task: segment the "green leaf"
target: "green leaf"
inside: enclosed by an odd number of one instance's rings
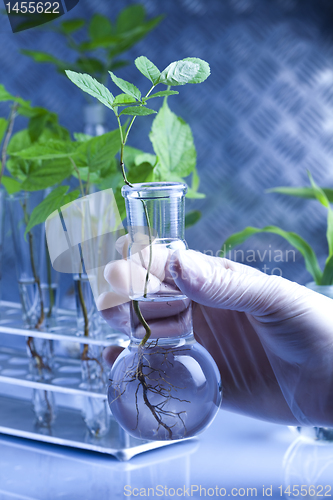
[[[194,191],[197,191],[199,187],[200,179],[198,174],[196,168],[194,168],[192,174],[192,184],[191,186]]]
[[[108,35],[108,36],[90,41],[81,43],[79,46],[79,50],[82,52],[94,51],[97,49],[102,48],[107,49],[111,47],[109,46],[113,47],[117,45],[121,42],[121,37],[114,35]]]
[[[118,209],[121,214],[121,219],[125,218],[126,216],[124,200],[124,197],[122,202],[121,200],[122,196],[121,195],[121,188],[123,185],[123,178],[121,172],[117,172],[100,180],[95,184],[99,190],[103,190],[111,188],[113,191],[115,196]],[[118,201],[121,201],[121,206],[119,206]],[[125,212],[124,214],[123,216],[123,212]]]
[[[40,165],[38,164],[31,168],[29,173],[22,185],[22,190],[31,191],[36,191],[50,187],[51,187],[61,182],[72,174],[73,167],[69,159],[63,158],[58,158],[50,161],[43,161]]]
[[[301,188],[293,187],[277,187],[270,189],[266,190],[267,193],[276,193],[281,194],[298,197],[308,199],[316,199],[314,191],[312,187],[299,187]],[[333,203],[333,189],[327,188],[321,188],[325,194],[330,203]]]
[[[202,199],[206,197],[207,196],[203,193],[198,192],[199,184],[200,180],[196,169],[195,167],[192,173],[191,186],[188,185],[187,194],[186,192],[186,197],[190,199]]]
[[[124,160],[125,166],[128,172],[128,177],[130,180],[130,182],[150,182],[154,180],[153,175],[154,170],[153,169],[156,162],[156,156],[145,153],[139,149],[128,146],[125,146],[124,151]]]
[[[51,140],[62,141],[69,143],[71,140],[70,135],[68,130],[58,124],[58,122],[51,119],[50,120],[51,114],[48,114],[48,119],[46,123],[45,127],[42,132],[37,141],[41,143],[46,143]]]
[[[134,107],[130,107],[126,108],[121,112],[119,116],[121,115],[138,116],[144,116],[154,114],[156,114],[156,111],[142,106],[138,106]]]
[[[140,101],[141,99],[141,93],[139,89],[134,85],[133,84],[122,79],[117,77],[115,74],[110,71],[109,72],[109,73],[113,82],[126,94],[130,95],[131,96],[135,99]]]
[[[113,102],[113,107],[120,106],[122,106],[130,104],[135,104],[137,101],[134,100],[133,97],[132,97],[127,94],[120,94],[116,96]]]
[[[65,21],[61,23],[61,30],[64,34],[69,35],[77,31],[82,28],[85,24],[85,19],[70,19],[72,20]]]
[[[154,167],[156,163],[157,158],[156,155],[154,155],[147,153],[143,153],[137,155],[134,160],[135,165],[137,166],[143,163],[147,163]]]
[[[22,48],[21,53],[31,58],[36,62],[41,63],[50,63],[55,65],[60,71],[66,70],[64,69],[70,65],[66,61],[62,61],[58,59],[52,55],[45,52],[23,49]]]
[[[201,216],[202,215],[200,211],[196,210],[188,212],[185,216],[185,227],[188,228],[194,225],[200,220]]]
[[[0,102],[3,102],[10,101],[14,100],[14,96],[13,96],[9,93],[7,91],[4,86],[5,85],[0,84]]]
[[[26,101],[20,98],[21,97],[16,97],[12,95],[5,89],[4,85],[0,84],[0,102],[4,102],[11,101],[16,102],[23,106],[26,105],[26,106],[30,106],[30,105],[29,101]]]
[[[16,157],[11,157],[7,159],[6,165],[7,169],[11,174],[14,178],[22,182],[25,180],[34,162],[29,162],[20,158]]]
[[[145,16],[145,8],[140,4],[134,4],[122,10],[119,15],[117,19],[116,26],[116,30],[118,34],[122,34],[125,32],[129,31],[143,23]]]
[[[125,60],[115,60],[117,61],[112,61],[110,65],[107,69],[110,70],[114,71],[121,68],[126,66],[129,65],[129,61]]]
[[[333,212],[331,208],[329,206],[328,208],[327,228],[327,230],[326,235],[329,249],[329,253],[328,260],[333,254]]]
[[[222,246],[222,250],[227,248],[229,251],[236,246],[241,244],[246,241],[250,237],[259,233],[269,233],[276,234],[283,237],[286,240],[301,253],[305,260],[306,268],[313,277],[316,283],[320,284],[322,277],[322,272],[319,266],[315,253],[309,244],[296,233],[285,231],[275,226],[267,226],[261,229],[253,227],[246,227],[244,230],[234,234],[227,239]]]
[[[31,141],[34,142],[38,140],[42,133],[48,120],[48,115],[43,113],[32,117],[29,122],[28,130]]]
[[[21,189],[21,183],[14,179],[10,177],[2,175],[2,183],[8,194],[11,195],[16,193],[20,191]]]
[[[2,118],[0,118],[0,145],[2,141],[7,129],[8,125],[8,121],[6,119]]]
[[[66,74],[70,80],[82,90],[97,99],[105,105],[111,109],[113,103],[114,97],[110,91],[103,85],[99,83],[96,79],[87,74],[82,74],[67,70]]]
[[[67,129],[59,125],[57,114],[40,107],[28,108],[21,106],[18,111],[18,113],[29,118],[28,132],[32,143],[33,143],[40,139],[40,140],[45,142],[51,139],[65,140],[70,141],[70,135]]]
[[[271,188],[266,190],[265,192],[268,193],[274,193],[303,198],[308,199],[315,199],[315,197],[313,189],[309,187],[286,187],[282,186],[282,187]]]
[[[97,184],[100,180],[100,176],[99,172],[90,172],[88,167],[80,167],[79,172],[81,181],[88,182],[88,179],[90,184]],[[79,177],[78,173],[74,170],[72,174],[72,176],[78,179],[79,179]]]
[[[81,133],[74,133],[73,135],[76,141],[79,142],[84,142],[88,141],[94,137],[92,136],[87,134]]]
[[[166,68],[162,72],[159,78],[157,83],[161,83],[170,86],[174,86],[183,85],[189,83],[194,80],[197,75],[200,71],[200,66],[198,63],[194,63],[190,61],[181,60],[172,63]]]
[[[321,204],[327,208],[329,208],[329,201],[326,196],[322,189],[316,184],[310,172],[308,170],[308,175],[311,183],[314,194],[316,198]]]
[[[90,172],[95,172],[109,165],[113,158],[120,149],[121,145],[119,130],[117,130],[110,132],[81,143],[80,144],[77,150],[78,157],[77,166],[82,167],[88,167]]]
[[[95,14],[92,18],[89,27],[89,34],[92,40],[98,40],[105,37],[112,35],[112,26],[108,18],[104,16],[99,14]]]
[[[76,70],[77,68],[80,72],[89,73],[102,73],[104,70],[104,65],[99,59],[87,57],[81,57],[83,58],[78,58],[76,61]]]
[[[122,176],[122,175],[119,169],[119,160],[117,157],[113,157],[109,163],[99,170],[98,174],[101,180],[102,179],[119,174]]]
[[[44,130],[40,137],[40,140],[44,140],[44,135],[46,138],[47,134],[51,134],[52,137],[60,139],[60,140],[69,141],[71,140],[70,134],[68,130],[64,127],[59,125],[60,124],[55,124],[48,127],[48,128]]]
[[[78,198],[80,194],[80,190],[76,190],[66,194],[70,186],[59,186],[52,191],[40,204],[35,207],[30,216],[28,224],[25,231],[25,235],[35,226],[42,223],[55,211],[59,209],[64,205]]]
[[[172,173],[167,173],[157,169],[156,167],[154,171],[155,176],[154,177],[154,181],[164,182],[165,181],[183,183],[185,183],[187,186],[186,198],[191,199],[203,199],[207,196],[203,193],[201,193],[194,190],[189,186],[185,179],[176,174]]]
[[[201,83],[204,81],[209,77],[210,73],[210,68],[209,64],[205,61],[201,59],[197,58],[185,58],[184,61],[189,61],[195,64],[199,64],[199,69],[197,73],[193,79],[188,82],[189,83],[194,84]]]
[[[124,151],[124,160],[125,166],[127,169],[131,169],[131,168],[136,166],[135,162],[135,158],[140,155],[144,154],[144,152],[136,148],[134,148],[130,146],[125,146]]]
[[[7,154],[11,155],[27,148],[32,144],[30,136],[27,129],[22,130],[16,133],[12,136],[7,149]]]
[[[333,285],[333,254],[331,257],[327,259],[322,278],[320,285],[326,286]]]
[[[329,250],[329,254],[328,259],[333,255],[333,212],[330,206],[330,203],[325,193],[315,182],[310,172],[308,170],[308,175],[316,198],[323,206],[327,208],[328,212],[327,227],[327,231],[326,233]]]
[[[101,178],[95,183],[99,190],[109,189],[109,188],[113,189],[114,194],[116,195],[116,192],[120,190],[123,185],[123,178],[121,173],[120,172],[116,172],[103,178]],[[124,204],[122,201],[122,209],[120,210],[123,210]],[[119,210],[118,201],[117,203],[118,208]],[[124,197],[123,200],[124,202]]]
[[[189,185],[186,193],[186,197],[189,199],[203,199],[207,196],[203,193],[201,193],[192,189]],[[183,181],[184,183],[184,180]]]
[[[149,136],[158,159],[157,169],[161,170],[161,174],[164,178],[170,173],[174,173],[181,177],[185,177],[191,173],[196,165],[196,153],[192,133],[188,124],[183,120],[172,112],[165,101],[153,122],[151,131]]]
[[[153,167],[150,163],[146,162],[144,162],[130,169],[128,173],[128,177],[130,181],[130,182],[134,183],[145,182],[151,182],[153,179]]]
[[[40,107],[33,107],[29,105],[27,106],[23,106],[18,109],[19,114],[28,118],[32,118],[41,115],[49,115],[51,121],[57,121],[57,115],[54,113],[49,112],[47,109]]]
[[[121,220],[124,220],[126,217],[126,211],[125,202],[124,198],[121,193],[121,189],[119,186],[118,188],[114,190],[114,193],[116,204],[117,207],[120,215]]]
[[[70,138],[69,133],[66,129],[53,121],[53,114],[56,118],[56,115],[52,113],[48,113],[47,118],[47,127],[43,129],[41,134],[39,137],[39,143],[47,142],[51,140],[62,140],[68,143]],[[33,130],[33,132],[29,126],[29,129],[24,129],[13,135],[10,141],[9,146],[7,151],[9,155],[19,152],[28,148],[33,144],[31,136],[35,138],[34,134],[38,135],[39,131]]]
[[[135,64],[138,70],[155,85],[157,84],[161,73],[160,72],[158,68],[147,58],[145,56],[141,56],[135,59]]]
[[[136,23],[131,29],[124,31],[126,32],[119,33],[117,43],[116,41],[112,47],[111,45],[108,54],[109,58],[113,59],[117,56],[125,51],[127,51],[136,44],[158,25],[160,23],[164,16],[162,15],[151,19],[141,24]]]
[[[165,97],[178,94],[180,93],[177,91],[165,90],[167,91],[162,91],[152,94],[146,98],[144,99],[147,100],[156,97]]]
[[[78,190],[74,190],[64,196],[64,198],[63,202],[61,206],[65,205],[73,201],[79,197],[80,195],[80,191]]]
[[[67,158],[76,155],[77,143],[72,143],[68,141],[61,141],[52,139],[44,143],[37,143],[33,144],[26,149],[12,153],[13,156],[18,156],[27,160],[33,159],[38,160],[51,160],[55,158]]]

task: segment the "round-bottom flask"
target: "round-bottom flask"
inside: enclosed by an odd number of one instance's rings
[[[222,392],[220,373],[211,355],[193,337],[191,302],[176,286],[169,268],[170,257],[176,249],[186,249],[184,238],[184,208],[186,185],[178,183],[146,183],[123,187],[122,191],[126,204],[128,227],[131,242],[128,254],[131,288],[131,342],[116,360],[111,371],[108,395],[110,408],[115,419],[131,436],[151,440],[175,440],[192,437],[204,430],[213,420],[221,404]],[[151,335],[147,338],[146,332],[140,313],[149,327]]]

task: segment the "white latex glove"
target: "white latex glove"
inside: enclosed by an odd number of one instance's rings
[[[188,250],[175,252],[165,263],[178,288],[193,301],[193,321],[195,337],[213,356],[221,372],[224,397],[221,408],[280,423],[333,427],[333,300],[297,284],[276,276],[270,276],[242,264]],[[120,326],[129,334],[129,303],[103,311],[103,315],[113,327]],[[105,357],[113,362],[117,352],[112,348],[105,351]],[[154,312],[154,321],[158,321],[158,303]],[[159,319],[165,322],[165,314],[161,308]],[[123,280],[127,273],[123,267]]]

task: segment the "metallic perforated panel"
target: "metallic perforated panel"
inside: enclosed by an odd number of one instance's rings
[[[217,251],[226,237],[248,225],[262,226],[269,224],[281,225],[284,229],[298,232],[315,247],[323,264],[327,249],[325,239],[325,211],[317,203],[264,193],[266,189],[280,185],[307,185],[306,169],[310,169],[316,181],[322,185],[333,186],[333,6],[330,0],[170,0],[166,2],[143,0],[149,14],[154,15],[164,12],[166,17],[162,24],[130,53],[129,59],[144,54],[162,68],[175,59],[190,56],[202,57],[210,62],[213,74],[204,85],[180,88],[180,96],[170,101],[170,106],[192,125],[198,152],[198,167],[201,178],[201,189],[207,196],[205,200],[190,203],[190,208],[199,207],[204,214],[200,223],[189,231],[187,238],[190,246],[195,249]],[[37,104],[49,106],[60,114],[62,122],[74,132],[82,128],[81,107],[84,99],[79,91],[47,65],[34,65],[28,58],[18,55],[18,47],[46,49],[59,57],[68,57],[65,46],[52,34],[37,29],[12,36],[6,17],[2,17],[0,23],[0,56],[1,80],[11,90],[31,99]],[[295,263],[269,262],[268,250],[281,249],[285,261],[288,246],[278,237],[264,235],[253,238],[243,246],[245,261],[250,248],[256,252],[256,262],[248,262],[260,268],[266,263],[269,268],[280,267],[284,276],[304,283],[310,279],[298,254]],[[129,2],[117,0],[82,0],[68,17],[89,16],[95,12],[112,15]],[[132,135],[132,144],[147,150],[151,147],[147,137],[151,118],[137,122]],[[125,68],[118,74],[146,85],[135,68]],[[240,251],[236,257],[242,260]],[[110,114],[110,128],[113,122]]]

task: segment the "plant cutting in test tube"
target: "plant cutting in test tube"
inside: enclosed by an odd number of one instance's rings
[[[109,72],[113,81],[123,93],[115,96],[103,85],[88,74],[81,74],[69,70],[65,72],[70,80],[85,92],[97,99],[113,111],[118,123],[121,143],[120,154],[120,166],[125,184],[132,186],[126,175],[124,157],[125,146],[132,126],[137,116],[145,116],[157,113],[146,106],[149,99],[179,94],[177,91],[167,90],[152,93],[157,85],[162,84],[169,86],[167,87],[182,85],[189,83],[201,83],[210,75],[210,69],[208,63],[197,58],[189,58],[172,63],[161,73],[155,65],[145,57],[141,56],[135,60],[135,65],[143,75],[151,81],[151,87],[143,97],[140,90],[134,85],[118,77],[113,73]],[[139,318],[146,331],[146,335],[142,341],[143,346],[150,336],[150,330],[140,312],[138,302],[134,300],[134,307]],[[146,296],[151,262],[151,251],[152,236],[150,230],[149,234],[150,256],[145,283],[144,296]],[[130,122],[124,126],[121,122],[122,116],[132,116]],[[150,227],[148,215],[144,200],[142,200],[148,228]],[[165,100],[161,113],[170,111]],[[180,174],[182,174],[183,165],[179,165]],[[159,176],[158,164],[155,175]],[[125,108],[119,112],[120,107]]]
[[[2,150],[2,163],[0,179],[9,195],[15,195],[19,193],[26,193],[44,190],[55,186],[71,175],[71,169],[64,161],[60,164],[51,157],[39,156],[41,157],[26,156],[22,153],[32,148],[45,147],[45,143],[56,141],[65,141],[69,139],[69,132],[59,124],[57,115],[44,108],[31,106],[30,102],[11,94],[0,84],[0,101],[6,101],[11,103],[11,111]],[[32,230],[35,225],[42,221],[34,221],[34,217],[29,213],[27,204],[28,196],[21,195],[19,201],[21,208],[25,230],[25,239],[28,244],[31,270],[39,299],[40,310],[34,324],[30,321],[30,326],[38,328],[43,324],[44,320],[51,316],[54,300],[52,286],[49,282],[49,310],[45,311],[38,266],[34,256],[33,250],[35,242]],[[14,120],[17,113],[28,118],[28,126],[12,135]],[[63,185],[60,189],[63,195],[59,201],[67,203],[76,197],[77,193],[66,195],[68,188]],[[58,187],[47,197],[55,202],[55,196],[59,191]],[[10,175],[4,175],[5,168]]]
[[[38,329],[45,325],[45,321],[51,320],[52,310],[55,304],[55,297],[51,274],[51,264],[46,259],[48,296],[43,295],[43,285],[40,278],[40,261],[36,257],[36,234],[32,233],[31,216],[29,209],[29,192],[41,190],[48,188],[69,176],[71,172],[65,167],[58,169],[50,161],[23,159],[15,155],[30,146],[52,139],[64,139],[70,136],[68,132],[59,125],[57,115],[43,108],[31,106],[30,102],[11,94],[0,84],[0,101],[11,103],[10,112],[8,120],[0,119],[0,141],[3,137],[0,179],[9,195],[16,195],[9,198],[10,209],[9,213],[11,221],[16,255],[16,264],[24,319],[29,327]],[[31,375],[39,380],[51,378],[52,366],[52,343],[47,340],[36,339],[29,335],[27,339],[27,347],[31,361],[30,365]],[[48,425],[54,420],[53,395],[47,391],[39,390],[34,390],[34,404],[35,412],[39,422]],[[17,113],[29,119],[27,128],[13,134],[14,121]],[[48,307],[44,306],[47,297]],[[69,197],[68,202],[73,198]]]
[[[191,157],[191,150],[182,155],[184,145],[191,142],[191,131],[182,119],[176,117],[168,107],[167,98],[178,93],[169,87],[202,82],[211,74],[208,63],[197,58],[189,58],[171,63],[162,73],[154,64],[143,55],[135,60],[136,67],[150,82],[150,89],[143,95],[135,85],[120,78],[110,72],[111,79],[123,93],[115,96],[106,88],[89,75],[66,71],[67,75],[74,84],[97,99],[114,112],[118,124],[121,143],[120,154],[120,166],[125,184],[135,192],[143,211],[148,233],[145,245],[148,250],[148,258],[143,288],[139,301],[149,300],[149,287],[153,262],[153,242],[154,236],[148,208],[148,199],[140,193],[151,187],[154,190],[174,188],[179,191],[179,201],[185,195],[186,184],[178,182],[191,173],[196,184],[195,158]],[[200,367],[199,357],[203,367],[215,362],[197,353],[199,359],[191,358],[193,343],[174,345],[161,345],[160,338],[150,340],[152,331],[141,311],[138,298],[132,295],[132,303],[135,314],[145,333],[128,358],[123,356],[116,364],[121,364],[120,379],[111,380],[111,409],[118,420],[132,435],[150,439],[177,439],[193,436],[207,425],[216,413],[221,398],[216,367],[206,371]],[[146,155],[142,170],[143,184],[132,184],[129,180],[126,169],[126,145],[130,131],[137,116],[155,115],[156,111],[147,107],[149,99],[163,97],[164,102],[154,122],[150,136],[156,155]],[[201,418],[196,405],[191,414],[197,413],[197,418],[188,418],[189,428],[185,422],[185,414],[192,411],[188,406],[191,402],[179,394],[188,389],[189,393],[194,387],[191,368],[199,366],[199,378],[205,387],[212,385],[214,395],[209,402],[207,413]],[[136,426],[126,425],[126,415],[120,415],[115,406],[126,392],[134,397],[129,413],[134,409]],[[148,412],[148,419],[153,421],[153,426],[138,425],[143,410]],[[187,385],[181,387],[182,381],[177,379],[183,376],[185,366]],[[168,86],[167,90],[155,92],[155,87],[160,84]],[[131,116],[129,122],[122,124],[122,116]],[[176,185],[160,181],[177,181]],[[157,141],[159,134],[163,137],[162,142]],[[123,190],[123,195],[127,197],[127,192]],[[139,396],[141,389],[142,401]],[[190,335],[193,342],[192,330]]]

